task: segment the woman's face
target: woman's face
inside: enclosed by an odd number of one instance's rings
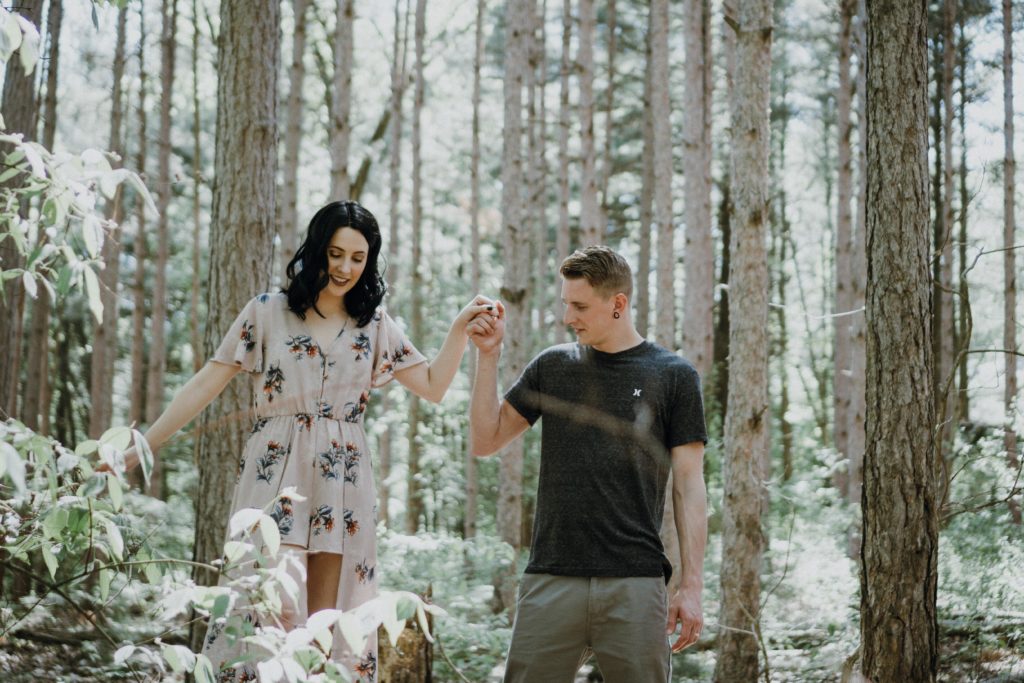
[[[340,298],[353,288],[360,278],[365,268],[369,252],[369,246],[365,237],[358,231],[350,227],[343,227],[336,230],[327,248],[327,273],[329,278],[326,290],[332,295]]]

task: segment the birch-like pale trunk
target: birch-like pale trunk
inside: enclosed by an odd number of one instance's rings
[[[354,57],[353,34],[354,12],[354,0],[337,0],[334,48],[334,75],[332,85],[332,104],[330,132],[331,170],[331,200],[349,199],[350,181],[348,170],[351,123],[350,119],[352,76]]]
[[[422,159],[421,148],[422,138],[421,119],[425,93],[424,62],[426,19],[426,0],[416,0],[415,26],[414,31],[415,75],[411,140],[412,146],[412,214],[411,236],[412,256],[410,264],[409,332],[412,339],[421,339],[423,322],[423,301],[422,292],[424,287],[422,253],[423,218],[422,195]],[[421,402],[418,396],[410,395],[408,437],[406,532],[414,535],[420,526],[420,520],[424,513],[422,485],[419,479],[421,448],[417,435],[422,416]]]
[[[570,78],[572,67],[571,52],[572,18],[572,0],[563,0],[560,71],[558,158],[558,222],[556,234],[556,272],[569,253],[570,241],[570,225],[569,206],[570,194],[568,146],[571,126],[570,107]],[[569,338],[566,326],[562,324],[559,315],[559,321],[556,325],[555,343],[563,343]]]
[[[579,91],[580,146],[581,162],[580,201],[580,241],[583,246],[597,244],[602,241],[604,232],[601,222],[598,189],[594,127],[594,66],[593,49],[596,21],[596,9],[594,0],[579,0],[579,32],[576,69]]]
[[[1004,301],[1003,322],[1004,372],[1004,408],[1007,420],[1022,407],[1017,404],[1018,385],[1017,380],[1017,346],[1016,325],[1017,274],[1015,242],[1016,233],[1015,220],[1015,169],[1013,83],[1013,0],[1003,0],[1002,7],[1003,33],[1003,51],[1002,64],[1004,119],[1003,230]],[[1004,445],[1009,466],[1015,470],[1019,467],[1019,459],[1016,434],[1011,422],[1007,422],[1004,431]],[[1014,523],[1021,524],[1020,496],[1010,500]]]
[[[710,33],[707,29],[708,13],[707,0],[686,0],[684,5],[685,83],[683,102],[683,140],[685,235],[684,265],[685,269],[685,294],[683,298],[682,349],[702,377],[709,377],[713,361],[714,253],[711,225],[711,185],[710,170],[711,148],[710,129],[711,99],[708,55],[710,51]]]
[[[289,89],[285,107],[285,127],[279,229],[281,237],[281,252],[279,272],[283,279],[286,266],[293,258],[299,245],[302,228],[299,224],[297,204],[297,180],[301,142],[303,133],[303,100],[305,77],[306,22],[310,0],[293,0],[294,29],[292,33],[292,45],[291,60],[288,72]],[[340,197],[333,195],[332,199]]]
[[[929,227],[927,29],[926,3],[897,0],[873,0],[868,4],[867,85],[867,189],[868,271],[866,309],[867,339],[867,437],[862,498],[862,522],[860,622],[862,674],[871,681],[935,681],[938,661],[936,604],[938,552],[937,465],[934,433],[936,409],[933,385],[932,308],[929,268],[933,253]]]
[[[672,167],[671,108],[669,88],[669,44],[668,37],[669,9],[668,0],[652,0],[650,12],[651,68],[651,109],[653,140],[653,198],[657,240],[656,261],[657,305],[655,325],[655,338],[657,343],[670,350],[676,350],[675,325],[674,267],[675,263],[672,188]]]
[[[277,80],[279,65],[280,2],[268,0],[255,9],[251,0],[222,0],[220,6],[220,37],[215,166],[210,243],[210,272],[207,299],[208,315],[204,343],[208,355],[212,355],[232,321],[254,293],[265,291],[270,286],[275,228],[278,153]],[[247,412],[250,388],[244,376],[230,383],[220,396],[202,415],[198,432],[197,459],[199,478],[196,494],[196,540],[193,560],[206,564],[220,556],[235,479],[235,464],[249,430],[242,422]],[[201,621],[196,621],[191,633],[192,650],[200,650],[204,634]],[[196,570],[193,577],[200,585],[210,585],[216,578],[206,571]]]
[[[764,450],[767,446],[766,431],[769,415],[767,361],[768,274],[765,241],[769,210],[768,158],[770,146],[769,105],[773,21],[771,0],[743,0],[737,1],[735,59],[730,107],[732,137],[731,170],[732,214],[731,239],[728,410],[725,422],[725,444],[720,624],[715,681],[755,681],[759,670],[759,640],[753,633],[760,629],[760,577],[765,540],[762,524],[765,500],[763,474]]]

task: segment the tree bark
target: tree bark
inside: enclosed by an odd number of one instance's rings
[[[265,1],[256,10],[250,0],[221,0],[216,153],[211,227],[210,274],[207,295],[208,322],[203,340],[208,355],[212,355],[232,321],[252,295],[254,286],[262,291],[269,287],[276,206],[277,137],[277,79],[279,60],[280,3]],[[196,497],[196,537],[194,560],[205,563],[219,557],[223,545],[238,453],[242,451],[247,430],[243,423],[249,403],[249,388],[243,379],[231,383],[200,419],[198,453],[199,482]],[[198,621],[190,637],[194,651],[201,646],[204,628]],[[217,577],[198,569],[194,577],[201,585],[210,585]]]
[[[45,287],[40,287],[32,305],[31,325],[28,337],[26,383],[21,411],[21,416],[26,426],[39,432],[49,412],[49,328],[51,304],[48,291]],[[61,0],[52,0],[48,11],[47,30],[49,45],[46,75],[47,85],[44,105],[42,143],[45,148],[50,150],[54,147],[57,117],[57,92],[60,36],[63,17],[63,5]],[[40,235],[40,243],[47,239],[44,235]]]
[[[864,308],[867,271],[867,234],[866,230],[867,212],[866,200],[867,196],[867,104],[866,99],[867,13],[866,0],[858,0],[858,24],[856,32],[857,64],[858,184],[856,202],[856,219],[851,272],[851,304],[858,313],[852,317],[850,332],[851,340],[851,374],[849,388],[851,399],[849,410],[848,442],[849,466],[847,497],[850,502],[859,503],[862,489],[862,468],[866,437],[865,426],[866,404],[866,329]],[[849,554],[853,559],[860,557],[860,541],[859,528],[850,535]]]
[[[136,216],[136,229],[132,248],[135,264],[133,291],[131,373],[131,393],[129,420],[134,426],[140,426],[145,419],[147,364],[147,341],[144,333],[146,317],[145,275],[148,256],[145,203],[138,198],[135,202]],[[138,124],[138,149],[135,162],[137,172],[145,177],[147,162],[147,109],[146,102],[147,72],[145,66],[145,45],[146,41],[145,18],[145,1],[139,2],[139,34],[138,55],[139,67]]]
[[[523,175],[522,93],[527,65],[528,5],[532,0],[509,0],[506,6],[506,32],[504,86],[504,114],[502,168],[502,194],[501,203],[503,226],[505,272],[500,296],[507,306],[507,325],[509,330],[517,331],[525,329],[528,324],[529,301],[528,292],[529,265],[527,261],[530,235],[523,229],[522,217],[525,213],[521,191]],[[501,539],[517,550],[521,547],[522,508],[523,438],[515,439],[504,451],[499,466],[498,532]],[[525,364],[528,340],[523,333],[511,333],[506,338],[505,384],[510,385],[519,376]],[[505,594],[505,605],[511,604]]]
[[[1003,57],[1002,62],[1003,86],[1004,122],[1003,222],[1004,310],[1003,348],[1008,351],[1004,356],[1004,408],[1007,421],[1004,430],[1004,447],[1009,466],[1016,471],[1019,465],[1017,437],[1011,422],[1018,391],[1017,376],[1017,358],[1014,353],[1017,348],[1016,325],[1017,272],[1015,242],[1015,171],[1013,85],[1013,27],[1012,0],[1003,0],[1002,7],[1003,33]],[[1021,523],[1021,504],[1018,497],[1010,501],[1011,514],[1016,525]]]
[[[297,198],[297,180],[300,148],[302,137],[303,100],[305,76],[306,21],[310,0],[293,0],[293,11],[295,26],[292,36],[292,52],[289,70],[289,91],[286,104],[286,115],[283,168],[279,230],[282,234],[280,267],[279,272],[283,278],[286,266],[292,260],[299,245],[301,228],[298,221]]]
[[[937,417],[942,423],[942,458],[951,459],[952,440],[955,429],[952,423],[956,396],[956,388],[953,363],[955,336],[953,266],[953,229],[955,224],[953,212],[954,183],[953,142],[953,129],[955,109],[953,105],[955,56],[954,30],[956,10],[956,0],[944,0],[942,21],[943,41],[942,95],[943,103],[943,118],[942,129],[944,166],[943,173],[942,206],[944,231],[940,244],[936,246],[940,251],[940,293],[938,301],[941,312],[937,319],[940,326],[935,332],[939,338],[939,355],[937,361],[939,380],[935,387],[939,413]]]
[[[637,313],[637,331],[646,338],[650,327],[650,302],[651,243],[653,220],[654,175],[654,152],[651,73],[652,64],[651,47],[651,15],[649,11],[648,16],[648,29],[644,38],[645,52],[642,126],[643,133],[642,170],[639,212],[639,253],[636,279],[637,283],[636,305]]]
[[[0,365],[0,419],[16,414],[17,399],[23,329],[24,290],[21,278],[14,278],[0,284],[0,348],[9,349],[9,356],[6,362]],[[34,74],[24,72],[20,59],[15,55],[7,64],[4,80],[1,110],[7,132],[22,133],[26,140],[37,140],[38,110]],[[4,269],[21,268],[25,260],[12,239],[0,241],[0,263],[4,263]],[[41,26],[43,0],[22,0],[16,9],[21,15],[35,26]],[[8,182],[21,182],[16,178]]]
[[[580,241],[583,246],[601,243],[604,233],[600,215],[594,129],[594,68],[593,49],[596,19],[596,9],[594,0],[579,0],[579,33],[576,69],[579,88],[580,147],[581,161],[580,202]]]
[[[608,195],[610,179],[613,174],[614,166],[612,152],[615,126],[614,113],[614,100],[616,76],[615,63],[617,48],[617,5],[616,0],[606,0],[606,30],[608,35],[607,46],[607,85],[605,93],[605,127],[603,145],[602,161],[599,184],[600,192],[600,202],[599,215],[603,224],[607,221],[610,199]]]
[[[866,317],[868,331],[867,362],[867,433],[862,500],[861,644],[864,676],[873,681],[935,681],[937,668],[936,588],[938,536],[934,424],[935,420],[929,265],[931,258],[927,148],[928,103],[926,3],[874,0],[868,5],[867,104],[868,185],[867,190],[868,267]]]
[[[193,136],[192,165],[193,186],[192,201],[193,236],[192,245],[192,264],[193,272],[190,309],[190,341],[193,358],[193,371],[198,372],[204,364],[200,327],[201,253],[201,212],[200,189],[202,182],[201,129],[200,104],[198,87],[199,73],[199,53],[200,25],[197,0],[192,0],[192,15],[193,27],[191,51],[192,77]]]
[[[105,218],[112,226],[102,248],[104,267],[100,280],[103,309],[102,322],[96,326],[93,335],[93,350],[91,363],[89,436],[95,439],[111,426],[114,366],[118,353],[117,323],[119,315],[119,299],[118,292],[120,268],[121,234],[120,224],[123,212],[123,196],[120,187],[114,197],[107,201],[104,212]],[[127,7],[120,7],[118,13],[112,86],[109,147],[119,158],[114,167],[121,167],[125,148],[122,132],[123,106],[123,90],[122,83],[125,67],[125,42]],[[50,8],[61,5],[57,0]],[[56,65],[51,59],[51,69]]]
[[[412,190],[412,257],[410,265],[410,301],[409,314],[411,339],[421,339],[423,314],[422,236],[423,230],[421,140],[421,117],[425,91],[424,60],[426,21],[426,0],[416,0],[416,9],[414,39],[415,61],[415,77],[412,124],[412,165],[413,169]],[[419,424],[422,418],[421,403],[419,397],[410,394],[408,437],[407,498],[406,531],[412,535],[419,529],[420,519],[424,514],[423,491],[419,476],[420,444],[417,436]]]
[[[556,235],[556,270],[569,254],[570,240],[570,226],[569,207],[570,195],[568,142],[571,127],[569,93],[570,76],[572,67],[571,54],[572,16],[572,0],[563,0],[562,17],[562,30],[560,72],[558,161],[558,182],[559,190],[558,213],[558,223]],[[555,343],[565,342],[568,337],[566,326],[560,323],[556,326]]]
[[[651,56],[651,113],[653,125],[654,214],[657,238],[656,273],[658,296],[655,326],[655,338],[658,344],[670,350],[675,350],[675,320],[674,271],[675,259],[673,243],[672,171],[671,108],[669,88],[668,32],[669,14],[668,0],[652,0],[650,12]]]
[[[684,34],[686,57],[686,84],[683,103],[684,115],[683,144],[685,217],[686,223],[684,260],[685,272],[685,295],[683,301],[682,342],[683,351],[702,377],[710,376],[713,355],[714,251],[711,229],[711,180],[710,175],[711,147],[710,130],[711,102],[709,9],[707,0],[686,0],[684,7]]]
[[[473,73],[471,162],[470,171],[470,217],[471,239],[470,249],[471,267],[471,291],[475,293],[480,290],[481,262],[480,246],[481,247],[479,214],[480,208],[480,116],[481,94],[481,71],[483,56],[484,22],[487,4],[485,0],[478,0],[475,30]],[[468,439],[465,458],[466,498],[464,518],[464,537],[468,539],[476,537],[478,510],[479,478],[476,458],[468,447]],[[470,353],[469,377],[475,377],[477,357],[475,353]]]
[[[736,4],[736,66],[730,104],[732,138],[731,181],[734,222],[732,226],[730,282],[730,362],[725,440],[723,527],[722,596],[720,623],[728,628],[720,631],[715,681],[755,681],[758,675],[760,612],[760,573],[765,540],[761,525],[764,502],[763,464],[769,409],[767,387],[767,299],[769,286],[765,245],[766,227],[770,209],[768,171],[770,135],[769,110],[772,30],[772,3],[768,0],[742,0]]]
[[[169,256],[169,217],[168,212],[171,195],[170,157],[171,153],[171,110],[175,65],[178,0],[163,0],[161,40],[162,56],[161,79],[160,119],[157,190],[158,195],[157,238],[151,328],[149,343],[149,356],[146,407],[146,420],[151,426],[163,410],[164,383],[166,368],[167,283],[167,264]],[[163,467],[159,453],[155,455],[149,490],[150,495],[163,499]]]
[[[957,117],[961,144],[958,174],[959,181],[958,252],[958,290],[956,299],[957,325],[954,352],[958,372],[954,422],[958,425],[969,421],[969,382],[966,350],[970,347],[971,324],[970,319],[970,294],[967,274],[968,264],[967,244],[968,238],[968,222],[970,198],[967,183],[968,165],[967,154],[966,105],[969,97],[967,79],[967,62],[969,55],[968,43],[965,35],[966,9],[962,7],[958,14],[958,35],[957,64],[959,72],[960,92]]]
[[[351,127],[350,117],[351,101],[352,73],[354,58],[353,40],[354,0],[337,0],[337,4],[334,47],[334,74],[332,90],[331,137],[331,200],[349,199],[350,181],[348,173],[348,163]]]
[[[849,313],[853,308],[852,294],[853,222],[852,208],[853,192],[851,133],[851,101],[852,95],[851,68],[853,20],[856,14],[856,0],[841,0],[839,8],[840,23],[837,40],[838,48],[838,86],[836,91],[837,169],[836,194],[837,198],[835,238],[835,289],[833,315],[833,440],[836,451],[845,462],[849,463],[849,433],[852,373],[852,341],[850,333],[852,318]],[[849,479],[849,465],[845,468],[838,468],[832,477],[838,491],[846,491]]]

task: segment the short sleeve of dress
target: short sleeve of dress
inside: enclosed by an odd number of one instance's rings
[[[261,372],[263,363],[263,332],[267,328],[265,319],[268,311],[266,302],[267,297],[261,295],[251,300],[241,311],[231,326],[211,359],[213,361],[229,365],[236,365],[251,373]]]
[[[384,310],[378,310],[374,322],[377,326],[376,341],[374,345],[374,363],[371,383],[373,387],[381,387],[392,380],[394,372],[409,368],[427,360],[412,344],[396,322]]]

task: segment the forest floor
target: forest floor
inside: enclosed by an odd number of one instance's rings
[[[41,642],[41,633],[34,633],[31,638],[15,636],[0,641],[0,679],[8,683],[36,683],[40,681],[74,683],[140,680],[127,673],[118,674],[103,665],[104,658],[94,634],[48,634],[52,642]],[[1024,650],[1020,646],[1021,640],[1016,640],[1017,646],[994,642],[984,643],[975,638],[957,637],[944,640],[941,645],[939,681],[953,683],[1024,683]],[[792,667],[809,653],[801,651],[768,651],[776,662],[771,681],[801,683],[831,683],[840,681],[839,672],[805,671]],[[602,680],[592,675],[590,667],[585,667],[574,683],[592,683]],[[144,673],[142,680],[151,681],[161,680],[153,671]],[[74,638],[81,638],[80,642],[71,642]],[[169,677],[162,680],[181,680]],[[702,680],[697,677],[683,680]],[[436,683],[447,683],[436,678]],[[62,639],[70,642],[55,642]]]

